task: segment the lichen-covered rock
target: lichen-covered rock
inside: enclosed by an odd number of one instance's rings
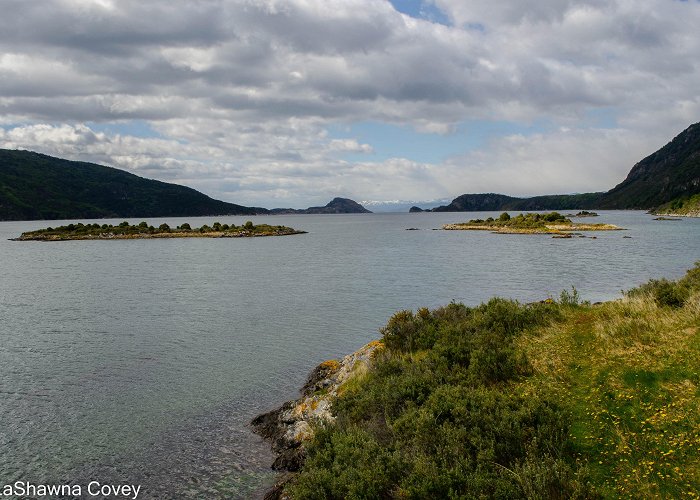
[[[379,349],[383,348],[383,342],[373,341],[340,360],[331,360],[323,362],[312,371],[302,389],[302,398],[287,402],[279,408],[258,416],[251,423],[255,432],[271,442],[272,450],[279,455],[273,464],[274,470],[298,471],[304,459],[303,443],[314,437],[314,427],[333,422],[335,418],[332,412],[332,403],[348,380],[366,371],[372,358]]]
[[[302,389],[302,395],[307,396],[327,387],[332,383],[331,378],[340,368],[340,362],[336,360],[328,360],[318,365],[311,373]]]

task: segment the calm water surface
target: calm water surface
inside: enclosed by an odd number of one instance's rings
[[[495,235],[479,232],[431,231],[446,223],[495,214],[390,214],[258,217],[253,222],[278,223],[309,231],[307,235],[248,239],[195,239],[58,242],[54,243],[6,241],[26,230],[61,224],[57,222],[0,222],[0,485],[20,481],[87,484],[90,480],[144,485],[140,498],[253,498],[274,481],[268,445],[252,434],[246,425],[252,417],[296,395],[307,373],[322,360],[347,354],[378,335],[377,331],[397,309],[438,306],[453,300],[474,305],[496,294],[524,301],[542,300],[574,285],[585,299],[596,301],[620,297],[620,291],[655,277],[679,278],[700,256],[700,219],[662,223],[641,212],[605,212],[594,222],[612,222],[629,231],[600,233],[597,239],[555,239],[540,235]],[[244,223],[245,217],[148,219],[154,224]]]

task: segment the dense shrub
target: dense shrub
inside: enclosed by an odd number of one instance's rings
[[[559,213],[557,212],[550,212],[552,213],[544,214],[542,215],[542,219],[543,219],[548,222],[568,221],[568,219]]]
[[[294,497],[310,500],[336,498],[360,498],[373,499],[386,497],[398,481],[405,466],[401,462],[401,455],[391,451],[381,444],[369,433],[357,427],[352,427],[345,430],[320,431],[316,437],[316,445],[310,451],[306,462],[308,470],[298,478],[293,489]]]
[[[570,307],[574,307],[578,306],[582,304],[580,296],[578,290],[572,286],[571,288],[571,292],[565,289],[560,293],[560,298],[559,303],[564,306]]]
[[[479,219],[473,219],[469,221],[472,224],[492,225],[525,229],[528,228],[539,228],[543,227],[548,223],[556,222],[569,224],[571,221],[559,213],[555,212],[540,214],[534,213],[519,214],[512,218],[509,213],[504,212],[495,221],[491,216],[485,220]]]
[[[697,266],[687,273],[686,277],[676,282],[673,282],[665,279],[651,280],[647,283],[627,292],[628,295],[635,296],[642,294],[647,294],[651,295],[659,306],[677,308],[682,307],[690,296],[691,290],[700,288],[700,267]]]
[[[529,373],[527,359],[516,349],[514,340],[521,331],[559,319],[560,315],[558,304],[522,305],[514,301],[496,298],[474,309],[455,303],[435,310],[400,311],[391,318],[382,332],[386,348],[378,354],[371,370],[361,382],[345,391],[335,402],[336,424],[323,430],[309,448],[307,462],[290,491],[297,498],[436,498],[477,497],[518,498],[526,496],[522,480],[513,471],[526,466],[557,467],[560,473],[542,474],[527,486],[537,497],[566,497],[572,493],[571,484],[560,478],[572,476],[573,467],[562,458],[568,437],[568,421],[561,409],[543,397],[518,395],[511,382]]]
[[[681,329],[689,346],[677,350],[678,335],[664,335],[665,330],[698,323],[694,303],[700,288],[700,262],[679,281],[654,280],[628,293],[644,296],[640,303],[620,301],[593,308],[581,303],[576,290],[562,292],[561,301],[525,305],[497,298],[474,308],[455,303],[434,310],[402,311],[394,315],[382,330],[385,348],[378,352],[368,372],[350,381],[333,404],[336,421],[322,429],[307,449],[307,461],[288,489],[293,498],[526,498],[531,499],[679,497],[696,493],[697,450],[687,436],[696,436],[695,401],[687,398],[697,384],[697,327]],[[684,383],[688,393],[671,384],[670,391],[639,382],[648,379],[656,382],[657,355],[645,354],[652,363],[646,371],[639,371],[640,349],[627,359],[611,335],[589,335],[612,324],[647,331],[659,318],[670,323],[656,330],[657,336],[647,347],[678,356],[662,373]],[[532,378],[526,351],[532,356],[532,365],[548,367]],[[654,302],[673,311],[647,307]],[[625,370],[616,373],[611,368],[621,363]],[[674,412],[674,419],[663,419],[666,412]],[[647,476],[636,473],[641,470],[657,472]],[[674,451],[673,459],[658,460]],[[528,330],[549,324],[545,330]],[[625,377],[633,366],[634,377]]]

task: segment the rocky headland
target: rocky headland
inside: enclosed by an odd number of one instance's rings
[[[280,498],[283,485],[291,479],[293,473],[301,469],[305,456],[305,445],[314,435],[315,429],[335,421],[332,407],[333,401],[343,390],[346,383],[366,372],[372,359],[379,350],[383,349],[384,345],[381,341],[372,341],[353,353],[345,356],[340,360],[328,360],[317,366],[310,374],[301,391],[301,397],[287,402],[278,408],[258,416],[250,422],[254,431],[271,442],[272,449],[278,455],[271,467],[275,470],[288,472],[264,498]]]

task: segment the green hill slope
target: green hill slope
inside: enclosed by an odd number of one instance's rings
[[[267,209],[241,206],[213,199],[191,188],[143,178],[118,169],[89,163],[70,161],[32,152],[0,149],[0,220],[65,219],[83,218],[128,217],[204,216],[209,215],[249,215],[259,213],[267,213]]]
[[[661,149],[636,164],[622,183],[605,193],[590,193],[563,195],[547,195],[528,198],[517,198],[495,193],[481,194],[465,194],[457,197],[448,205],[431,209],[437,212],[472,211],[530,210],[601,209],[643,209],[648,210],[665,205],[664,210],[686,206],[689,199],[700,192],[700,122],[689,127]],[[688,209],[692,213],[692,207]]]
[[[633,167],[624,181],[607,193],[603,198],[598,208],[619,209],[651,209],[679,198],[687,198],[700,192],[700,123],[696,123],[685,130],[664,147],[641,161]]]

